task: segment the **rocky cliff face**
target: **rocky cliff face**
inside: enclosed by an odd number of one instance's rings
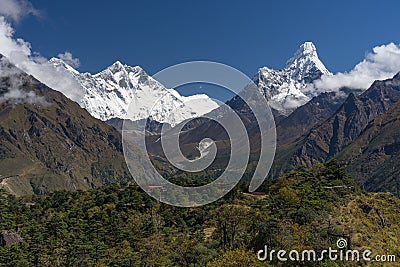
[[[308,102],[291,113],[288,117],[277,123],[277,139],[279,145],[291,144],[308,133],[316,125],[322,123],[336,112],[346,99],[346,94],[331,92],[323,93],[313,98]]]
[[[347,170],[358,184],[369,191],[389,191],[400,197],[400,168],[399,164],[400,160],[400,102],[396,102],[383,114],[372,120],[360,135],[350,144],[346,147],[336,156],[345,166]]]
[[[325,122],[313,128],[290,159],[293,165],[304,165],[309,166],[315,163],[324,161],[335,156],[358,137],[371,121],[380,115],[388,111],[392,105],[400,100],[400,74],[398,74],[391,79],[374,82],[368,90],[358,96],[351,93],[338,111]]]

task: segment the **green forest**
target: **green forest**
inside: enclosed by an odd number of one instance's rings
[[[374,253],[400,255],[400,245],[398,241],[400,234],[400,200],[389,193],[367,193],[357,187],[349,175],[333,160],[309,169],[299,168],[275,180],[267,180],[256,195],[246,192],[247,183],[241,183],[222,199],[212,204],[196,208],[178,208],[163,204],[150,197],[137,186],[108,186],[86,191],[60,191],[47,195],[16,197],[1,190],[0,197],[0,231],[18,233],[24,242],[7,246],[0,246],[0,266],[20,267],[43,266],[243,266],[367,266],[365,262],[328,261],[316,262],[301,261],[284,263],[276,261],[260,262],[255,254],[266,245],[272,249],[314,249],[318,251],[330,247],[335,247],[338,236],[347,236],[352,248],[371,249]],[[370,266],[396,266],[394,262],[386,264]]]

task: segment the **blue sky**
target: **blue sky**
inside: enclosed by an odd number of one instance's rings
[[[320,57],[332,72],[350,70],[374,46],[393,42],[398,44],[400,40],[400,1],[207,1],[122,1],[93,1],[71,0],[65,1],[43,0],[32,0],[33,5],[43,13],[42,19],[31,17],[16,24],[16,36],[21,36],[32,44],[32,48],[45,56],[50,57],[66,50],[81,60],[80,70],[94,72],[98,71],[117,60],[132,65],[140,65],[150,74],[177,63],[193,60],[213,60],[231,65],[251,76],[260,67],[265,65],[279,69],[303,41],[311,40],[316,44]]]
[[[15,35],[31,43],[32,49],[49,58],[65,51],[70,52],[81,61],[80,71],[98,72],[117,60],[130,65],[140,65],[151,75],[166,67],[182,62],[196,60],[209,60],[228,64],[251,76],[262,66],[277,68],[283,67],[286,61],[303,41],[313,41],[317,47],[320,58],[331,72],[349,71],[369,53],[374,46],[391,43],[400,44],[400,1],[210,1],[131,1],[127,0],[105,1],[93,1],[71,0],[65,1],[43,0],[31,0],[32,5],[41,12],[41,16],[28,16],[13,24]]]

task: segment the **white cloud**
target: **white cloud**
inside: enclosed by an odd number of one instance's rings
[[[24,17],[29,15],[40,16],[40,12],[36,9],[33,6],[29,1],[25,0],[1,0],[0,9],[0,15],[1,15],[16,22],[20,21],[20,19]]]
[[[9,89],[9,91],[4,94],[0,96],[0,103],[7,101],[11,102],[13,104],[26,103],[38,105],[46,107],[50,105],[52,105],[48,102],[47,102],[44,96],[39,96],[34,93],[36,92],[30,91],[24,91],[18,88],[14,87],[13,87]]]
[[[6,84],[7,91],[0,95],[0,103],[7,102],[14,104],[22,103],[26,103],[38,105],[46,107],[52,104],[48,103],[44,96],[39,96],[33,91],[27,91],[22,89],[24,84],[24,76],[21,75],[22,71],[11,66],[8,60],[4,58],[0,58],[0,78],[1,82]]]
[[[74,58],[72,54],[72,53],[66,51],[65,53],[61,54],[61,53],[56,56],[64,61],[64,62],[73,67],[76,68],[80,66],[80,60],[78,58]]]
[[[33,76],[40,81],[50,87],[61,92],[73,101],[78,102],[82,99],[84,93],[83,89],[73,76],[67,71],[63,69],[55,69],[52,65],[48,63],[47,59],[42,57],[38,53],[32,52],[30,43],[27,42],[22,39],[13,39],[14,30],[4,17],[0,17],[0,53],[4,55],[8,60],[22,70]]]
[[[325,91],[336,91],[342,87],[347,87],[355,89],[366,89],[376,80],[382,80],[390,78],[400,71],[400,46],[393,43],[388,43],[390,44],[374,47],[372,52],[367,54],[364,60],[357,64],[351,71],[342,73],[340,72],[334,75],[324,75],[318,80],[314,82],[314,86]]]

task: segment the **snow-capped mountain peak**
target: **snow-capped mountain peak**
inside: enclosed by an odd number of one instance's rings
[[[80,73],[60,59],[54,58],[49,61],[56,69],[66,69],[74,76],[84,89],[85,93],[79,104],[91,113],[91,115],[104,121],[114,118],[137,120],[144,119],[150,115],[153,119],[159,122],[171,124],[173,126],[187,119],[203,115],[218,107],[218,104],[205,95],[201,95],[189,97],[181,96],[178,92],[173,89],[168,89],[147,74],[141,67],[137,66],[133,67],[117,61],[102,71],[96,74],[84,73]],[[128,117],[128,107],[132,108]],[[158,104],[153,106],[154,101]]]
[[[123,71],[121,72],[126,72],[125,66],[119,61],[117,61],[111,65],[101,72],[99,74],[103,72],[108,72],[113,74]]]
[[[117,61],[113,63],[110,67],[107,68],[109,69],[120,69],[124,68],[124,66],[121,62],[117,60]]]
[[[266,98],[271,106],[282,114],[286,115],[290,114],[293,110],[309,101],[315,94],[317,93],[309,90],[309,86],[313,81],[318,79],[323,75],[331,75],[331,74],[318,57],[317,51],[315,45],[311,42],[304,42],[287,62],[285,68],[278,70],[271,69],[267,67],[260,68],[254,79],[260,90]]]
[[[117,61],[115,62],[102,71],[94,75],[94,76],[98,75],[100,76],[105,73],[109,73],[113,74],[120,73],[127,74],[131,72],[137,73],[141,72],[145,72],[144,71],[140,66],[131,66],[124,64],[119,61]]]
[[[286,64],[286,67],[290,66],[292,63],[302,58],[306,58],[308,57],[316,59],[318,59],[318,56],[317,51],[315,45],[311,42],[306,42],[302,44],[295,53],[293,57],[288,60]]]
[[[49,61],[50,64],[57,68],[63,68],[74,74],[78,74],[79,72],[72,67],[66,63],[61,59],[53,57]]]
[[[294,56],[287,61],[285,69],[290,70],[291,72],[291,78],[295,80],[302,81],[307,83],[311,82],[322,75],[331,74],[326,68],[319,58],[317,52],[315,45],[311,42],[304,42],[295,53]]]

